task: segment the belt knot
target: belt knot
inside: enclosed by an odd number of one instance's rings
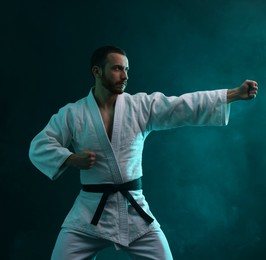
[[[102,197],[99,203],[95,213],[91,222],[91,224],[96,225],[97,225],[100,218],[109,195],[112,193],[121,192],[127,199],[135,209],[141,217],[147,221],[149,223],[151,223],[155,220],[147,214],[139,205],[133,197],[129,192],[131,190],[138,190],[142,189],[142,184],[141,177],[132,181],[120,184],[97,184],[83,185],[82,187],[83,191],[89,192],[102,193],[103,193]]]
[[[114,184],[111,186],[111,190],[113,194],[114,193],[118,192],[121,188],[121,184]]]

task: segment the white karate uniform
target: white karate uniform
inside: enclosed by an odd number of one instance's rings
[[[116,101],[111,142],[108,137],[94,96],[91,90],[88,96],[74,103],[69,104],[60,109],[58,113],[53,115],[46,127],[32,140],[29,153],[32,163],[52,180],[57,179],[68,167],[61,167],[64,162],[72,153],[68,148],[71,144],[75,152],[79,152],[85,149],[89,149],[96,153],[96,162],[92,169],[80,171],[81,184],[97,184],[112,183],[119,184],[131,181],[142,176],[142,153],[145,139],[151,131],[168,129],[188,125],[196,125],[200,126],[209,125],[223,126],[228,123],[230,107],[227,103],[226,98],[227,89],[221,90],[195,92],[176,97],[167,97],[161,93],[157,92],[150,95],[143,93],[132,95],[125,93],[118,96]],[[71,210],[62,225],[63,228],[70,229],[110,241],[116,244],[127,247],[131,243],[151,231],[158,230],[160,226],[152,214],[141,190],[129,191],[137,202],[154,220],[150,225],[142,219],[122,194],[118,192],[110,195],[97,226],[90,224],[102,194],[98,193],[85,192],[81,190]]]

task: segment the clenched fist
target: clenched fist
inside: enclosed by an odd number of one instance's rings
[[[246,80],[240,85],[242,86],[232,89],[228,90],[227,95],[227,101],[228,103],[239,100],[248,100],[253,99],[256,97],[258,90],[258,84],[256,81],[250,80]]]
[[[88,169],[92,168],[96,161],[96,153],[88,149],[86,149],[82,151],[81,152],[70,155],[67,159],[64,164],[67,166],[71,166],[80,169]]]

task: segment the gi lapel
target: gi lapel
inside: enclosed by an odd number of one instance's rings
[[[89,112],[91,116],[99,141],[107,159],[108,159],[110,169],[113,177],[114,183],[118,184],[123,183],[123,179],[122,178],[120,169],[117,161],[113,147],[113,145],[116,146],[117,141],[117,137],[119,129],[119,117],[117,112],[115,111],[120,111],[119,106],[120,108],[119,95],[116,101],[115,108],[112,137],[112,143],[110,142],[104,126],[104,125],[98,106],[91,90],[88,97],[89,104]]]
[[[103,150],[108,161],[109,167],[115,184],[119,184],[124,183],[122,177],[120,168],[114,152],[117,148],[118,144],[119,131],[121,131],[122,103],[123,99],[120,94],[116,100],[114,117],[112,137],[112,145],[110,142],[104,126],[104,125],[98,106],[93,95],[92,90],[88,96],[89,106],[89,112],[91,116],[99,141]],[[126,198],[120,193],[116,193],[117,198],[119,226],[119,240],[122,245],[128,245],[128,212]]]

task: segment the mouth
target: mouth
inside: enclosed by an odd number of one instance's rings
[[[121,81],[123,82],[120,82],[119,81],[118,86],[125,87],[127,86],[127,82],[125,81]]]

